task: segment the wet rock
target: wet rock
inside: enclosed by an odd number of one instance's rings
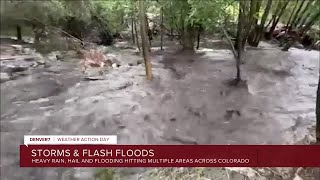
[[[6,81],[10,80],[10,75],[9,77],[8,73],[2,72],[0,74],[0,81],[1,83]]]
[[[102,70],[103,69],[97,68],[89,68],[91,69],[87,69],[85,73],[85,79],[88,80],[101,80],[105,79],[104,75],[103,77],[104,73]]]

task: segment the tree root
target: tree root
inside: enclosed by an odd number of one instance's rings
[[[241,81],[244,81],[239,78],[236,78],[231,80],[228,82],[228,85],[233,86],[238,86],[239,85]]]

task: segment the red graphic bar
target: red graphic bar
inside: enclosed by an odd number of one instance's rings
[[[30,146],[20,145],[20,166],[23,167],[320,167],[320,145],[28,145]]]

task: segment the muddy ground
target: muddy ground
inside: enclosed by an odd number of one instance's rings
[[[226,49],[210,49],[202,48],[192,55],[180,53],[172,46],[161,52],[156,47],[152,51],[152,60],[154,77],[153,81],[146,81],[144,65],[139,63],[142,59],[135,50],[122,44],[106,48],[108,55],[120,62],[121,66],[116,69],[110,69],[103,74],[101,80],[92,81],[84,79],[79,67],[79,59],[66,58],[62,61],[54,60],[44,56],[44,65],[29,68],[16,78],[1,83],[1,180],[18,180],[27,178],[31,180],[78,179],[91,179],[94,173],[93,169],[19,168],[19,145],[23,143],[23,136],[30,134],[73,135],[118,135],[118,144],[294,144],[306,138],[312,141],[313,136],[310,131],[315,124],[315,107],[316,91],[319,66],[319,51],[307,51],[293,48],[288,52],[281,51],[274,45],[262,43],[260,48],[248,48],[246,53],[245,62],[242,66],[242,71],[246,84],[236,87],[229,87],[226,82],[235,76],[235,64],[232,53]],[[122,169],[123,179],[136,179],[146,169]],[[5,51],[1,51],[1,57],[8,56]],[[226,173],[222,171],[221,177],[226,179]],[[221,170],[215,169],[216,174]],[[238,175],[232,179],[239,179]]]

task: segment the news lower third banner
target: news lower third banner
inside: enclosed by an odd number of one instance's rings
[[[117,136],[25,136],[25,141],[24,145],[20,145],[20,166],[23,167],[320,167],[320,145],[117,145]]]

